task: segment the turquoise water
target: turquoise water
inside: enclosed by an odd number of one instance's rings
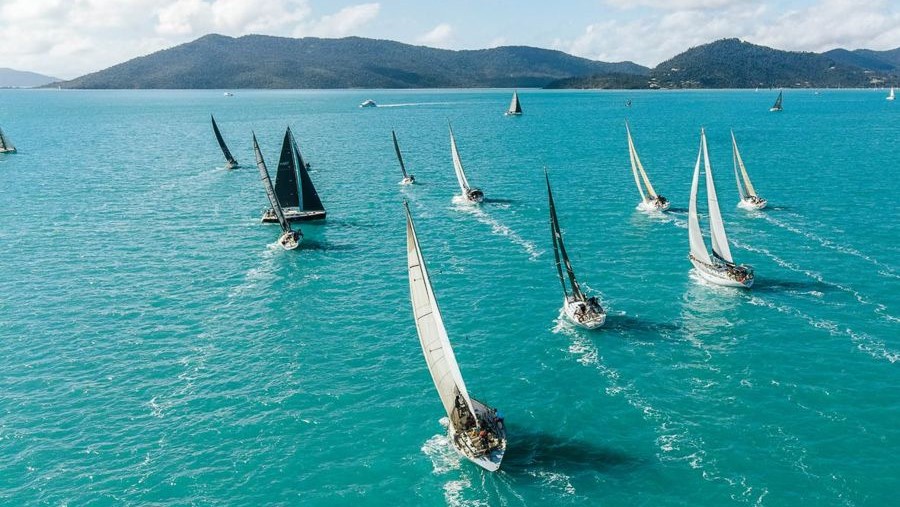
[[[768,113],[774,91],[646,92],[520,91],[524,116],[503,117],[511,91],[377,91],[238,91],[230,99],[215,91],[0,91],[0,125],[21,151],[0,158],[0,504],[11,505],[624,505],[889,505],[897,499],[900,434],[900,248],[896,196],[900,105],[886,102],[882,91],[786,91],[783,114]],[[408,198],[449,332],[471,393],[505,412],[510,445],[500,473],[488,474],[454,454],[443,435],[442,410],[418,345],[408,299],[402,200]],[[701,125],[706,127],[724,218],[736,260],[756,266],[757,282],[751,292],[705,286],[690,276],[685,213]],[[274,168],[285,126],[292,126],[330,216],[324,225],[302,225],[306,240],[298,252],[276,248],[277,228],[258,223],[267,201],[252,161],[251,129]],[[549,168],[569,250],[581,282],[601,297],[610,314],[605,329],[587,333],[559,322],[561,297],[552,262],[542,167]],[[628,117],[637,148],[658,191],[673,201],[673,212],[658,218],[637,212],[623,122]],[[729,128],[733,128],[754,183],[771,206],[763,212],[740,211],[732,175]],[[451,120],[470,179],[493,201],[476,210],[451,203],[455,188],[446,120]],[[242,168],[227,172],[208,122],[213,112]],[[402,189],[389,129],[396,128],[408,166],[422,184]],[[366,97],[393,108],[358,109]]]

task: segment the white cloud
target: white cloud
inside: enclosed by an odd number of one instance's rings
[[[322,17],[311,29],[308,34],[323,37],[343,37],[351,34],[377,17],[380,9],[380,4],[376,3],[368,3],[347,7],[332,15]],[[297,36],[302,35],[298,33]]]
[[[623,9],[642,7],[648,7],[661,10],[688,10],[718,8],[724,7],[741,3],[743,0],[605,0],[606,4]]]
[[[428,32],[417,38],[418,43],[434,47],[448,47],[453,38],[453,29],[451,25],[447,23],[441,23]]]

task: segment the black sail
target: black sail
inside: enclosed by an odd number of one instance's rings
[[[287,128],[284,138],[280,157],[275,179],[274,189],[279,202],[283,208],[300,208],[300,199],[298,189],[297,166],[298,163],[294,148],[293,136],[290,128]]]
[[[215,120],[213,116],[211,115],[212,126],[217,140],[220,147],[225,157],[227,162],[232,166],[237,166],[238,164],[234,158],[226,145]]]
[[[560,228],[556,213],[556,209],[548,176],[545,169],[545,177],[547,186],[550,215],[550,221],[557,267],[559,277],[565,293],[568,297],[568,293],[563,274],[562,264],[564,264],[567,276],[571,285],[572,290],[572,294],[576,300],[584,301],[585,297],[580,289],[564,245]]]
[[[295,139],[294,140],[292,135],[292,142],[296,154],[298,171],[300,179],[300,209],[304,211],[326,211],[314,186],[308,173],[307,168]]]
[[[269,175],[255,135],[253,133],[253,145],[261,181],[262,181],[268,197],[283,232],[288,232],[292,230],[290,225],[285,217],[282,209],[278,201]]]
[[[400,150],[395,132],[392,130],[393,143],[395,150],[401,169],[404,178],[408,177]]]

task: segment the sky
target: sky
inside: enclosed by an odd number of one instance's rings
[[[691,47],[730,37],[780,49],[819,52],[835,48],[884,50],[900,47],[900,0],[887,0],[418,0],[0,0],[0,25],[6,45],[0,57],[0,67],[34,71],[66,80],[213,33],[234,36],[260,34],[293,37],[341,37],[354,35],[450,49],[473,49],[510,45],[525,45],[556,49],[587,58],[606,61],[631,61],[651,67]]]

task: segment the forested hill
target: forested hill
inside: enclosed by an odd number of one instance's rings
[[[192,42],[134,59],[76,79],[58,84],[65,88],[123,89],[258,88],[420,88],[443,87],[540,87],[555,80],[577,76],[616,74],[648,75],[649,69],[630,62],[605,63],[572,56],[559,51],[522,46],[512,46],[489,49],[456,51],[409,45],[392,41],[350,37],[340,39],[304,38],[297,39],[256,35],[235,38],[218,35],[208,35]]]

